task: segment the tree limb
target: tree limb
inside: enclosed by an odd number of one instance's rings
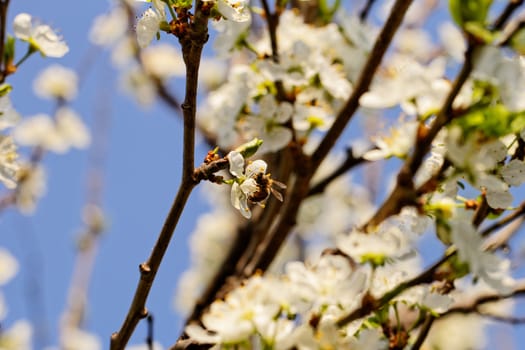
[[[190,194],[197,183],[193,178],[194,170],[194,155],[196,100],[198,80],[198,73],[203,47],[208,38],[207,24],[209,15],[209,11],[202,11],[203,1],[196,1],[195,15],[186,33],[181,34],[179,40],[182,46],[184,60],[186,64],[186,96],[182,108],[184,116],[184,129],[182,179],[177,194],[148,260],[140,265],[140,279],[131,305],[124,322],[119,331],[111,335],[111,350],[123,350],[137,325],[139,320],[149,315],[145,304],[154,280],[184,207]]]

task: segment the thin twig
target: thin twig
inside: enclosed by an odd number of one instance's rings
[[[509,0],[505,8],[500,15],[495,21],[493,25],[493,29],[495,30],[499,30],[503,29],[503,28],[516,9],[521,6],[524,2],[524,0]]]
[[[525,202],[524,202],[520,204],[520,205],[516,210],[507,216],[495,222],[480,232],[482,236],[486,236],[495,231],[503,227],[504,227],[515,220],[519,218],[522,218],[525,213]]]
[[[499,322],[506,323],[513,325],[524,325],[525,323],[525,317],[505,316],[497,315],[489,313],[481,312],[477,312],[478,315],[482,317],[490,319],[490,320]]]
[[[147,330],[146,345],[148,346],[148,350],[153,350],[154,348],[154,319],[152,314],[150,312],[147,317]]]
[[[522,281],[517,282],[514,288],[509,294],[503,295],[496,293],[486,293],[479,295],[471,301],[465,302],[459,302],[454,305],[445,312],[440,315],[441,318],[449,315],[458,313],[462,314],[466,314],[474,312],[478,312],[480,307],[485,304],[499,301],[508,299],[519,296],[521,297],[525,296],[525,280],[520,280]]]
[[[401,283],[377,299],[369,300],[370,298],[359,308],[347,315],[341,318],[337,321],[337,325],[341,327],[353,321],[366,316],[382,307],[406,290],[419,284],[430,283],[434,281],[435,274],[439,267],[456,254],[456,251],[451,250],[443,256],[443,257],[417,276],[411,279]]]
[[[9,62],[6,62],[4,58],[6,33],[7,19],[8,5],[9,7],[10,0],[5,0],[0,3],[0,71],[1,69],[0,76],[0,83],[4,82],[7,75],[7,71]]]
[[[430,331],[431,326],[432,326],[435,319],[435,316],[428,314],[420,330],[417,338],[413,345],[412,344],[411,350],[419,350],[423,344]]]
[[[334,122],[315,151],[312,156],[312,169],[317,169],[333,147],[339,138],[359,107],[359,99],[368,89],[377,70],[394,36],[401,24],[405,14],[413,0],[397,0],[393,6],[390,14],[379,34],[351,94],[346,104],[338,114]]]
[[[508,246],[508,242],[519,230],[523,224],[524,220],[524,216],[519,216],[518,218],[508,224],[505,228],[501,230],[496,234],[490,237],[485,241],[484,246],[484,250],[490,251],[494,251],[501,248]]]
[[[361,22],[365,22],[370,12],[372,7],[374,4],[376,0],[367,0],[366,4],[365,5],[361,11],[359,13],[359,18]]]
[[[465,54],[465,61],[458,76],[456,78],[448,95],[446,100],[436,118],[429,129],[420,136],[419,134],[413,153],[405,162],[398,175],[396,186],[387,199],[368,222],[363,226],[363,230],[367,231],[371,228],[378,226],[384,220],[390,216],[397,214],[405,205],[415,205],[417,197],[417,193],[413,185],[413,178],[423,161],[424,157],[430,149],[432,142],[442,127],[446,125],[453,117],[452,105],[461,88],[474,68],[472,63],[475,46],[470,45]]]
[[[356,157],[354,156],[351,148],[346,150],[347,156],[344,162],[336,169],[329,175],[322,180],[317,183],[312,187],[310,189],[307,196],[312,196],[323,192],[327,186],[339,177],[355,167],[367,161],[367,160],[362,157]]]

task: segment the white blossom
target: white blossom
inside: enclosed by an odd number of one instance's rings
[[[101,14],[95,18],[91,27],[89,35],[89,38],[92,43],[102,46],[111,46],[124,36],[128,27],[128,18],[125,9],[121,6],[115,6],[109,13]]]
[[[42,166],[33,166],[26,164],[21,167],[20,174],[20,182],[17,189],[16,204],[19,210],[24,214],[28,215],[33,213],[36,207],[37,201],[45,194],[47,189],[46,182],[46,173]]]
[[[15,126],[20,119],[20,115],[14,108],[11,103],[11,98],[7,94],[0,97],[0,130],[2,130]]]
[[[153,0],[154,8],[150,8],[145,11],[137,23],[136,28],[137,38],[137,42],[140,47],[143,48],[147,47],[160,30],[160,26],[162,22],[166,22],[165,4],[160,0]]]
[[[499,257],[493,253],[489,252],[483,250],[482,238],[469,221],[461,218],[450,220],[451,232],[451,238],[458,251],[458,256],[461,261],[468,263],[470,272],[475,276],[480,278],[488,285],[503,295],[510,293],[515,283],[509,273],[510,261]]]
[[[59,153],[67,152],[71,147],[80,148],[84,148],[88,146],[90,142],[90,136],[88,130],[76,112],[67,107],[63,107],[57,110],[55,120],[44,114],[40,114],[26,119],[18,125],[14,132],[15,139],[21,144],[31,146],[39,146],[51,151]]]
[[[350,261],[347,257],[333,255],[323,255],[315,265],[307,265],[302,262],[291,262],[286,265],[286,277],[290,281],[289,290],[292,296],[293,303],[298,310],[308,310],[309,313],[323,312],[329,306],[334,305],[345,310],[349,310],[358,306],[359,296],[364,292],[368,275],[363,271],[353,268]],[[338,310],[338,316],[342,316],[342,311]]]
[[[97,350],[102,349],[102,345],[101,341],[98,336],[78,328],[66,327],[61,331],[60,341],[61,349],[68,350]]]
[[[135,68],[125,71],[120,78],[120,86],[122,90],[132,96],[141,106],[149,106],[153,104],[157,95],[157,90],[149,75],[142,69],[136,66]]]
[[[386,136],[373,138],[374,141],[378,149],[374,149],[367,152],[362,157],[369,160],[378,160],[391,157],[393,156],[401,158],[406,157],[416,140],[416,134],[419,126],[419,122],[412,121],[403,123],[391,129],[390,134]]]
[[[504,180],[508,185],[515,186],[519,186],[525,182],[525,162],[518,159],[514,159],[509,162],[503,166],[501,170],[501,174]]]
[[[17,148],[13,141],[13,138],[9,136],[0,135],[0,180],[6,187],[11,189],[16,187],[18,178],[18,174],[20,167],[17,161],[18,156],[17,152]]]
[[[244,171],[244,158],[238,151],[232,151],[227,155],[230,165],[230,173],[236,177],[236,181],[232,184],[231,193],[231,200],[233,207],[240,211],[243,216],[248,219],[251,218],[251,211],[248,203],[252,196],[257,192],[261,190],[259,185],[256,180],[257,176],[266,174],[267,163],[262,160],[257,160],[249,163]]]
[[[228,20],[236,22],[247,22],[251,20],[251,14],[248,6],[249,4],[249,0],[218,0],[217,5],[218,11]]]
[[[166,79],[177,76],[183,76],[185,73],[185,66],[180,52],[173,45],[163,44],[148,47],[141,52],[143,66],[146,72],[160,79]]]
[[[439,26],[438,31],[442,44],[447,52],[452,58],[458,62],[462,62],[464,58],[464,54],[466,50],[466,45],[465,40],[463,35],[456,25],[450,22],[445,22]]]
[[[31,350],[32,348],[31,339],[33,330],[29,322],[25,320],[19,320],[12,325],[1,333],[0,334],[0,349],[5,350]]]
[[[33,48],[41,52],[42,55],[52,57],[62,57],[69,51],[69,47],[67,45],[62,39],[52,28],[47,25],[38,24],[34,24],[32,16],[26,13],[22,13],[15,16],[13,24],[15,36],[20,39],[29,42]]]
[[[2,247],[0,247],[0,285],[4,285],[8,282],[17,274],[19,267],[17,260],[15,258],[9,251]]]
[[[485,46],[478,51],[475,57],[475,66],[472,74],[475,78],[489,82],[498,88],[501,99],[508,111],[517,112],[525,110],[525,63],[522,58],[518,57],[507,58],[499,48],[491,46]]]
[[[41,71],[33,83],[33,89],[36,95],[42,98],[53,99],[61,99],[69,101],[75,98],[77,94],[78,82],[78,77],[75,71],[57,64],[54,64]]]
[[[256,137],[264,141],[259,150],[260,153],[273,152],[277,151],[285,147],[292,140],[292,133],[289,127],[282,125],[292,118],[293,108],[291,104],[287,102],[278,103],[273,95],[269,94],[262,97],[259,103],[260,114],[256,116],[249,116],[245,118],[243,127],[246,129],[248,139]]]

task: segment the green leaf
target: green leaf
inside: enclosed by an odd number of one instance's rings
[[[520,28],[517,32],[513,34],[509,41],[509,45],[519,54],[521,55],[525,55],[525,28]]]
[[[459,27],[465,28],[466,23],[472,22],[477,23],[483,25],[486,23],[486,19],[488,15],[492,0],[449,0],[449,8],[453,19]]]
[[[467,275],[470,271],[469,264],[460,260],[457,254],[456,254],[447,262],[451,265],[449,265],[452,269],[453,274],[452,278],[454,279],[458,279]]]
[[[235,151],[237,151],[241,153],[241,154],[244,158],[248,158],[254,155],[262,144],[263,142],[261,139],[255,138],[254,139],[242,145],[235,149]]]
[[[11,62],[14,60],[15,52],[15,42],[16,42],[15,38],[9,35],[8,34],[7,39],[4,48],[4,61],[7,62]]]
[[[469,33],[479,41],[482,42],[486,43],[490,43],[494,40],[495,36],[492,32],[485,27],[482,23],[475,22],[469,21],[471,22],[466,22],[464,26],[465,31]]]
[[[1,85],[0,86],[0,97],[2,97],[6,95],[12,90],[12,86],[10,84],[6,83],[5,83]]]
[[[175,7],[176,8],[183,8],[188,9],[192,8],[193,0],[176,0],[172,1],[166,0],[162,0],[168,4],[168,6],[171,5]]]
[[[334,15],[337,11],[339,8],[341,4],[341,0],[335,0],[333,4],[334,5],[330,5],[327,0],[320,0],[319,3],[319,14],[320,18],[323,22],[324,23],[329,23],[331,22]]]
[[[459,125],[466,135],[476,133],[483,133],[484,136],[491,138],[497,138],[503,136],[520,132],[525,126],[525,111],[521,112],[511,112],[501,103],[494,103],[488,106],[481,103],[479,105],[472,108],[462,116],[455,119],[451,125]]]

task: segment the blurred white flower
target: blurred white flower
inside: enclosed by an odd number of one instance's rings
[[[16,161],[18,157],[16,145],[14,143],[12,137],[8,136],[0,135],[0,180],[6,187],[11,189],[16,187],[17,184],[18,174],[20,167]]]
[[[75,71],[57,64],[54,64],[41,71],[33,83],[33,89],[36,95],[45,99],[60,99],[68,101],[73,99],[77,96],[78,77]]]
[[[238,45],[240,39],[244,38],[247,32],[250,27],[250,21],[240,22],[231,21],[223,20],[213,21],[212,25],[214,29],[217,33],[217,36],[214,42],[213,47],[217,53],[218,57],[225,57],[229,56],[230,52]]]
[[[248,280],[241,286],[235,289],[228,294],[224,300],[216,300],[210,307],[208,311],[202,318],[202,323],[206,329],[196,325],[186,326],[185,331],[191,338],[204,343],[209,342],[223,344],[233,344],[240,343],[248,339],[256,330],[255,320],[266,320],[271,323],[273,319],[278,313],[281,307],[274,297],[282,287],[276,279],[263,278],[259,276],[254,276]],[[258,324],[261,329],[266,328],[259,321]]]
[[[102,349],[102,344],[98,336],[80,329],[67,327],[62,330],[60,337],[60,349],[67,350],[97,350]]]
[[[22,13],[15,16],[13,24],[15,36],[21,40],[29,42],[32,47],[42,53],[42,55],[52,57],[62,57],[69,51],[69,47],[67,45],[62,39],[52,28],[47,25],[37,24],[33,23],[32,16],[26,13]]]
[[[303,310],[313,314],[326,312],[329,306],[337,306],[339,317],[343,315],[345,310],[350,310],[359,305],[360,297],[365,290],[368,277],[364,271],[355,268],[348,257],[327,254],[322,256],[316,264],[312,265],[305,264],[304,262],[291,262],[286,265],[286,278],[289,282],[286,287],[291,295],[291,303],[296,309]]]
[[[525,62],[519,57],[514,57],[510,58],[505,55],[500,48],[491,46],[485,46],[476,52],[474,64],[475,66],[472,75],[476,78],[493,84],[498,90],[502,101],[507,109],[512,112],[519,112],[525,110]]]
[[[248,6],[249,4],[249,0],[218,0],[217,5],[218,11],[228,20],[236,22],[246,22],[251,20],[251,14]]]
[[[128,19],[126,11],[122,6],[116,6],[108,13],[102,14],[96,17],[94,20],[90,30],[89,37],[90,41],[94,44],[102,46],[108,46],[115,43],[124,36],[128,27]]]
[[[0,130],[3,130],[7,128],[12,127],[20,120],[20,115],[13,107],[9,95],[5,94],[7,95],[0,96]]]
[[[337,247],[345,253],[360,263],[364,263],[369,261],[376,265],[381,265],[391,259],[400,259],[408,256],[413,252],[410,237],[397,226],[386,221],[377,228],[377,232],[363,233],[356,229],[347,234],[340,234],[337,238]]]
[[[37,202],[46,192],[46,175],[43,167],[26,165],[21,167],[19,179],[20,178],[19,185],[17,189],[16,204],[19,210],[24,214],[31,214],[35,210]]]
[[[450,349],[461,350],[484,349],[486,345],[486,336],[488,333],[485,328],[488,322],[482,317],[475,314],[463,315],[456,314],[445,317],[436,319],[432,326],[432,330],[426,338],[422,348],[427,349]]]
[[[246,117],[243,125],[247,132],[247,140],[256,137],[264,141],[258,151],[262,154],[268,152],[275,152],[285,147],[292,140],[292,133],[289,127],[282,125],[290,119],[293,113],[293,106],[287,102],[278,103],[275,97],[271,94],[267,94],[260,99],[259,104],[259,115]]]
[[[177,76],[185,76],[185,65],[183,61],[181,53],[173,45],[165,44],[160,44],[158,45],[152,46],[145,49],[141,52],[143,66],[145,71],[157,78],[161,79],[165,79]]]
[[[402,293],[398,298],[409,305],[418,305],[432,311],[436,313],[443,313],[447,311],[454,301],[453,296],[440,294],[432,290],[432,287],[429,285],[420,285],[409,289]]]
[[[17,274],[19,267],[17,260],[15,258],[9,251],[2,247],[0,247],[0,285],[4,285],[8,282]]]
[[[71,147],[80,148],[86,148],[90,143],[90,137],[89,132],[78,114],[68,107],[62,107],[56,111],[56,119],[54,120],[47,115],[43,114],[39,114],[23,121],[16,128],[13,133],[14,138],[21,144],[29,146],[38,146],[50,151],[61,153],[67,152]]]
[[[227,76],[228,66],[225,61],[221,60],[217,58],[203,57],[203,58],[199,67],[199,88],[203,87],[207,90],[212,90],[218,88],[221,84],[225,82]]]
[[[4,329],[0,334],[0,350],[32,350],[32,344],[31,340],[32,334],[32,329],[31,325],[28,321],[24,320],[19,320],[13,324],[10,328]]]
[[[432,84],[437,80],[442,79],[445,69],[445,60],[441,58],[434,59],[427,65],[423,65],[415,60],[412,56],[397,54],[389,59],[387,69],[375,78],[370,90],[364,94],[360,99],[360,104],[365,107],[372,108],[389,108],[399,104],[413,99],[421,95],[431,93],[434,89]]]
[[[139,67],[138,67],[124,71],[120,79],[120,86],[123,91],[135,98],[136,102],[143,106],[150,106],[155,100],[157,93],[156,88],[151,79],[145,71]]]
[[[491,252],[488,252],[483,249],[483,243],[482,238],[467,218],[455,218],[450,221],[451,231],[451,238],[457,249],[459,259],[467,264],[472,275],[481,279],[489,286],[503,295],[510,293],[515,285],[515,281],[510,274],[510,260],[503,259]]]
[[[360,331],[357,337],[350,339],[350,349],[371,350],[378,350],[387,349],[388,345],[387,341],[384,337],[383,333],[380,329],[376,328],[367,328]]]
[[[458,62],[462,62],[464,59],[464,55],[466,48],[465,38],[457,26],[450,22],[445,22],[439,26],[438,31],[442,44],[447,52],[452,58]]]
[[[505,164],[501,170],[501,174],[504,180],[508,185],[515,186],[519,186],[525,182],[525,162],[518,159],[512,159],[509,163]]]
[[[378,149],[374,149],[367,152],[363,155],[363,158],[372,161],[393,157],[405,158],[416,140],[416,134],[418,129],[419,123],[415,121],[411,122],[401,123],[390,130],[390,135],[381,137],[374,137],[373,140]]]
[[[435,51],[432,43],[432,39],[429,34],[429,33],[420,28],[406,28],[398,33],[395,43],[397,50],[402,53],[413,57],[419,60],[423,61],[430,60]]]

